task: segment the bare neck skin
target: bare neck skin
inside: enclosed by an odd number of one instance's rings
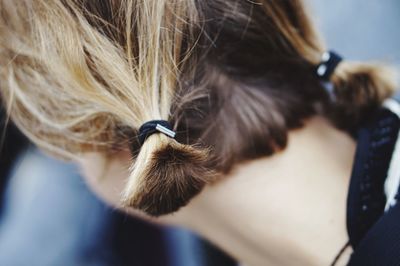
[[[301,129],[290,132],[288,147],[283,151],[273,156],[256,160],[238,165],[230,175],[215,185],[208,187],[186,206],[174,214],[160,218],[160,221],[183,226],[193,230],[213,242],[246,266],[285,265],[329,265],[340,249],[347,241],[345,221],[347,192],[355,150],[355,143],[348,135],[335,129],[323,118],[313,118]],[[113,176],[111,184],[108,177],[101,185],[89,180],[91,187],[109,201],[116,203],[122,185],[117,180],[123,181],[126,168],[122,162],[114,161],[109,169],[109,175]],[[91,167],[87,159],[83,165],[87,177]],[[347,260],[349,254],[346,254],[339,265],[344,264]],[[114,178],[119,172],[121,177]]]

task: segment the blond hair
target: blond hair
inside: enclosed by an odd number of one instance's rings
[[[1,93],[12,119],[25,134],[40,147],[58,156],[72,158],[83,152],[94,151],[105,153],[128,146],[132,148],[132,168],[122,199],[125,204],[142,210],[152,215],[159,215],[175,211],[184,205],[208,183],[216,179],[219,173],[228,172],[235,163],[271,154],[285,147],[288,129],[299,127],[305,119],[317,113],[329,116],[336,125],[350,131],[359,126],[379,103],[393,91],[394,83],[386,70],[377,66],[347,62],[341,63],[332,78],[338,100],[333,104],[313,72],[325,48],[309,20],[301,1],[245,1],[145,0],[95,1],[73,0],[0,0],[0,63]],[[177,132],[176,141],[161,134],[152,134],[140,148],[136,137],[138,129],[144,122],[156,119],[169,120]],[[315,108],[316,104],[323,105],[322,112]]]

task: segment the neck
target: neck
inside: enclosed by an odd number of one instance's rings
[[[172,220],[192,229],[216,244],[239,261],[247,265],[292,265],[295,261],[297,265],[329,265],[339,250],[347,241],[345,221],[347,193],[355,149],[355,143],[348,135],[335,129],[325,120],[320,117],[309,120],[304,128],[290,132],[288,146],[285,150],[270,157],[247,162],[238,166],[223,180],[207,188],[188,205],[176,214],[164,219]]]

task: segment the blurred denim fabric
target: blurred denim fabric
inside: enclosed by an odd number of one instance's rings
[[[29,149],[20,159],[17,163],[6,191],[6,199],[0,226],[0,265],[11,266],[35,265],[46,266],[94,265],[98,266],[107,265],[168,265],[168,260],[161,230],[157,228],[131,218],[126,217],[103,204],[90,193],[80,177],[75,167],[49,158],[34,149]]]

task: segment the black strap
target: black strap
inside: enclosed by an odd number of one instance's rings
[[[400,204],[396,204],[387,211],[384,210],[387,199],[384,190],[384,185],[397,141],[400,128],[400,120],[395,109],[386,103],[371,118],[369,122],[360,129],[358,133],[358,139],[354,165],[349,187],[347,203],[347,228],[349,236],[349,240],[354,250],[348,265],[354,266],[361,265],[365,266],[370,265],[400,265]],[[399,102],[399,94],[392,96],[392,100]],[[399,191],[395,199],[399,200]]]
[[[360,129],[358,133],[357,146],[351,178],[347,201],[347,228],[351,245],[355,249],[369,230],[383,214],[386,201],[386,197],[384,193],[384,184],[387,174],[391,158],[398,135],[400,124],[399,118],[393,113],[385,108],[381,108],[371,120],[369,124]]]
[[[163,133],[157,129],[157,125],[161,125],[163,127],[167,128],[167,129],[172,131],[172,128],[169,122],[164,120],[152,120],[143,124],[139,129],[139,133],[138,137],[140,145],[144,145],[143,144],[148,137],[155,133]],[[170,137],[172,136],[165,134],[166,135]]]

